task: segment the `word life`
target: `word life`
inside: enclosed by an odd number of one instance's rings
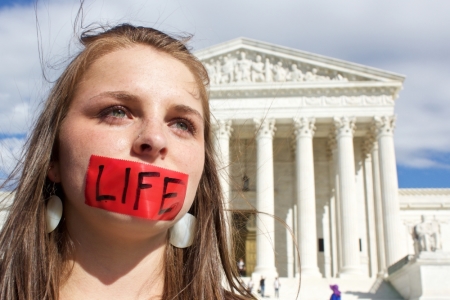
[[[86,176],[85,203],[90,206],[110,211],[151,220],[172,220],[177,216],[183,205],[185,197],[188,179],[188,175],[178,172],[162,168],[149,164],[92,155],[90,159],[89,165]]]

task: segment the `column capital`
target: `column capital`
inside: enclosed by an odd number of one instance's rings
[[[253,119],[255,126],[256,134],[256,138],[273,138],[274,135],[276,130],[275,123],[275,119],[269,119],[265,118],[261,119],[254,118],[256,119]]]
[[[295,117],[297,118],[293,118],[294,128],[294,133],[296,137],[296,138],[303,137],[313,137],[316,128],[314,124],[315,124],[315,118],[311,117],[310,118],[304,117],[300,117],[302,118]]]
[[[372,130],[369,130],[364,140],[362,147],[362,151],[364,158],[368,158],[371,153],[374,146],[376,140],[375,138]]]
[[[376,131],[377,137],[384,135],[394,136],[393,135],[393,134],[395,127],[396,117],[397,116],[393,115],[392,116],[388,116],[374,117],[374,123]]]
[[[377,131],[377,127],[375,124],[375,120],[370,127],[369,131],[367,135],[367,137],[371,139],[372,144],[370,150],[371,152],[379,150],[378,149]]]
[[[327,156],[330,158],[334,157],[333,156],[333,152],[336,148],[337,150],[337,142],[334,127],[330,132],[328,136],[327,145]]]
[[[212,127],[216,132],[217,138],[221,138],[222,137],[226,138],[230,138],[233,130],[234,129],[230,126],[232,125],[232,121],[230,120],[225,120],[219,119],[214,122]]]
[[[336,137],[338,138],[341,136],[348,136],[352,137],[356,128],[355,123],[356,120],[355,117],[334,117],[334,121],[335,131]]]

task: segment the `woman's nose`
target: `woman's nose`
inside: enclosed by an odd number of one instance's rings
[[[143,126],[136,139],[133,146],[133,149],[135,153],[141,156],[145,156],[152,161],[158,158],[164,159],[167,153],[167,138],[164,130],[166,124],[157,122],[148,122]]]

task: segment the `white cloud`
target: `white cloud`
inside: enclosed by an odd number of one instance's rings
[[[33,116],[30,110],[30,102],[20,102],[18,103],[10,104],[7,110],[4,109],[0,111],[0,131],[5,133],[6,132],[13,135],[16,134],[22,134],[28,131],[30,124],[30,120]],[[1,95],[0,98],[1,101]]]
[[[233,0],[221,1],[193,0],[189,1],[171,0],[140,1],[104,0],[87,0],[85,6],[85,25],[95,21],[103,23],[132,22],[176,33],[185,31],[195,34],[193,46],[198,49],[238,37],[243,36],[372,66],[407,75],[405,87],[397,101],[396,112],[398,116],[396,135],[397,158],[400,164],[416,167],[445,166],[433,153],[450,153],[450,123],[447,119],[450,114],[450,90],[447,85],[450,80],[450,57],[450,19],[447,15],[450,10],[450,1],[411,1],[405,0],[389,1],[369,0],[327,1],[321,0],[308,2],[287,0],[269,1],[250,0],[242,1]],[[31,5],[0,9],[0,40],[2,40],[0,60],[0,102],[2,106],[0,113],[0,132],[11,134],[25,133],[32,123],[32,113],[38,110],[39,104],[46,94],[48,86],[42,79],[38,57],[34,9]],[[76,50],[74,46],[73,23],[79,4],[79,0],[40,0],[38,12],[41,28],[44,59],[51,65],[63,61]],[[59,72],[46,68],[54,80]]]
[[[25,140],[16,138],[8,138],[0,140],[0,173],[2,177],[6,174],[9,174],[17,164],[20,158],[21,153]]]

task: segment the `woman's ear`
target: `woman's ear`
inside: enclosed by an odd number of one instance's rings
[[[49,180],[55,183],[60,183],[61,181],[58,162],[52,161],[51,160],[50,165],[48,171],[47,178],[48,176]]]

